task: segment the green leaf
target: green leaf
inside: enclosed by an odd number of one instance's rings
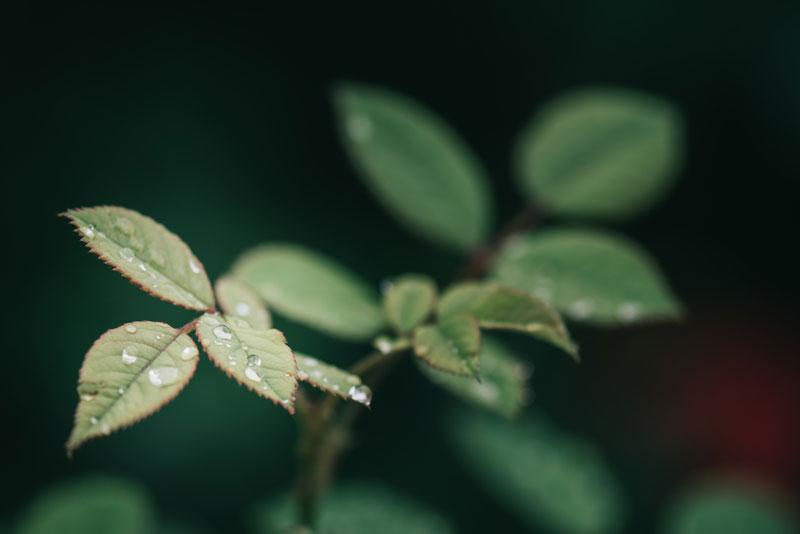
[[[189,309],[202,311],[213,308],[215,303],[212,288],[202,264],[180,238],[155,221],[134,211],[119,207],[103,206],[70,210],[63,214],[71,221],[87,247],[103,261],[144,291],[163,300]]]
[[[454,413],[449,418],[453,445],[465,464],[495,497],[529,525],[533,531],[545,530],[574,534],[596,534],[617,531],[623,521],[624,508],[618,484],[593,448],[552,428],[541,416],[515,424],[472,411]]]
[[[595,88],[576,91],[563,96],[548,104],[523,132],[516,145],[515,162],[517,177],[525,194],[532,200],[558,215],[617,219],[624,219],[640,213],[658,201],[672,184],[682,160],[682,122],[679,114],[671,104],[655,97],[627,90]]]
[[[442,517],[423,503],[380,485],[364,482],[352,482],[333,489],[321,504],[314,533],[319,534],[447,534],[456,532],[452,526]],[[254,511],[254,532],[268,534],[294,532],[293,528],[297,528],[297,513],[295,507],[295,501],[288,496],[283,496],[258,505]]]
[[[419,364],[421,371],[433,382],[466,401],[508,418],[515,418],[527,401],[527,381],[532,369],[519,360],[503,345],[491,339],[483,337],[480,350],[480,382],[473,378],[460,376],[438,371],[427,365]]]
[[[480,331],[476,319],[470,315],[463,314],[446,318],[433,325],[421,326],[414,331],[413,346],[416,355],[429,365],[439,370],[459,375],[477,376],[479,367]]]
[[[234,276],[250,286],[274,309],[290,318],[338,337],[356,340],[369,339],[383,327],[382,313],[376,292],[357,277],[339,265],[317,254],[293,245],[264,245],[250,250],[239,259],[234,267]]]
[[[577,359],[577,346],[572,342],[559,314],[546,303],[525,292],[492,283],[465,282],[453,286],[445,293],[439,304],[439,317],[449,317],[455,314],[470,313],[477,318],[480,328],[516,331],[534,336],[555,345]]]
[[[432,311],[436,298],[436,285],[429,277],[418,275],[406,275],[392,281],[384,293],[384,299],[383,304],[385,313],[390,325],[401,334],[409,332],[427,318]]]
[[[22,515],[15,531],[19,534],[88,534],[93,533],[116,534],[151,534],[155,527],[154,514],[151,503],[140,488],[124,481],[100,477],[92,477],[60,484],[49,490],[35,500]]]
[[[275,329],[266,330],[252,327],[242,319],[206,313],[200,318],[197,325],[197,334],[204,349],[213,363],[230,377],[257,394],[285,408],[289,413],[293,414],[297,385],[297,367],[295,358],[282,333]]]
[[[316,358],[304,354],[296,353],[296,357],[298,369],[298,379],[326,392],[342,398],[351,400],[369,406],[372,399],[372,391],[362,383],[361,377],[320,361]]]
[[[131,425],[152,414],[177,396],[193,376],[197,364],[199,351],[190,337],[166,324],[146,321],[128,323],[106,332],[95,342],[87,353],[80,371],[78,389],[80,400],[76,410],[74,427],[66,445],[69,455],[87,440],[106,435]]]
[[[780,506],[754,488],[749,488],[741,484],[730,484],[716,483],[705,487],[695,488],[680,498],[672,508],[666,522],[665,534],[790,534],[800,531],[800,525],[787,514]]]
[[[681,306],[668,287],[656,263],[635,243],[617,235],[592,230],[570,229],[555,229],[516,239],[508,243],[501,251],[493,268],[492,277],[504,284],[530,292],[549,302],[571,319],[597,325],[613,326],[648,321],[679,318],[682,313]]]
[[[215,284],[215,291],[221,310],[227,315],[240,318],[246,321],[254,328],[269,329],[272,325],[271,317],[261,297],[245,284],[230,276],[226,276],[217,280]]]
[[[484,170],[466,144],[439,117],[407,97],[384,89],[346,83],[337,89],[334,96],[341,138],[358,172],[378,199],[391,214],[416,234],[455,249],[468,250],[482,243],[487,236],[491,223],[490,195]]]

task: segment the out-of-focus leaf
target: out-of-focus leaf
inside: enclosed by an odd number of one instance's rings
[[[279,330],[253,328],[244,320],[234,317],[223,317],[217,314],[204,314],[198,322],[197,333],[203,347],[213,363],[230,377],[259,395],[283,407],[290,413],[294,413],[295,396],[297,388],[297,367],[294,355],[286,343],[284,335]]]
[[[436,287],[433,281],[428,277],[419,275],[406,275],[391,282],[384,294],[384,311],[391,326],[400,333],[407,333],[424,321],[432,311],[436,298]]]
[[[631,91],[612,89],[588,89],[573,92],[550,103],[523,132],[516,146],[515,159],[517,177],[525,194],[550,211],[561,215],[621,219],[635,215],[652,206],[672,184],[682,159],[682,126],[680,116],[674,107],[661,99]]]
[[[592,324],[611,326],[648,321],[678,318],[682,312],[681,306],[667,285],[658,267],[645,251],[629,240],[609,233],[583,229],[553,229],[513,240],[502,249],[493,268],[491,276],[502,283],[529,292],[550,303],[571,319]]]
[[[414,331],[413,346],[416,355],[429,365],[439,370],[459,375],[474,376],[478,374],[479,361],[478,356],[480,345],[480,332],[477,320],[472,315],[460,314],[442,320],[432,325],[421,326]]]
[[[453,446],[462,458],[464,463],[496,498],[511,509],[535,531],[544,529],[571,534],[594,534],[616,532],[623,520],[623,502],[617,482],[592,447],[571,437],[559,433],[539,416],[516,424],[480,413],[460,411],[449,416]]]
[[[509,288],[495,283],[465,282],[453,286],[446,291],[439,304],[438,311],[440,317],[445,318],[457,314],[470,313],[477,319],[481,328],[516,331],[536,337],[555,345],[577,359],[577,346],[571,341],[569,334],[558,313],[548,304],[526,292]]]
[[[267,305],[290,318],[338,337],[357,340],[368,339],[377,333],[383,325],[382,311],[375,291],[346,269],[322,256],[294,245],[263,245],[246,252],[237,262],[233,269],[234,276],[250,286],[266,300]]]
[[[142,321],[129,323],[106,332],[93,344],[86,356],[80,371],[78,389],[80,400],[76,411],[74,427],[66,448],[70,454],[87,440],[108,434],[131,425],[150,415],[172,400],[183,389],[195,372],[199,351],[190,337],[163,323]]]
[[[227,315],[244,319],[254,328],[269,329],[272,325],[271,317],[262,299],[249,287],[240,281],[230,276],[226,276],[217,280],[215,284],[215,290],[221,310]]]
[[[490,196],[484,171],[468,147],[440,118],[407,97],[383,89],[351,84],[339,86],[334,96],[340,131],[344,144],[360,175],[385,208],[416,234],[459,250],[469,250],[484,241],[490,228],[491,218]]]
[[[146,292],[168,302],[194,310],[205,310],[214,307],[214,298],[212,288],[202,264],[180,238],[155,221],[134,211],[119,207],[103,206],[70,210],[64,214],[74,225],[86,246],[103,261]]]
[[[522,408],[527,398],[527,381],[532,369],[518,359],[502,344],[484,336],[481,341],[480,356],[480,382],[471,377],[459,376],[439,371],[427,365],[420,363],[419,368],[430,380],[469,402],[508,418],[514,418]]]
[[[362,381],[358,376],[326,363],[320,361],[316,358],[304,354],[296,353],[296,358],[298,369],[298,379],[328,393],[369,406],[372,399],[372,392]]]
[[[89,534],[93,533],[114,534],[151,534],[154,530],[154,514],[149,500],[139,488],[125,481],[98,477],[67,482],[49,490],[35,500],[22,515],[15,533],[20,534]]]

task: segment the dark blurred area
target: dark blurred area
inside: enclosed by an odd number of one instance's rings
[[[688,130],[686,169],[672,195],[648,215],[616,228],[637,240],[656,257],[690,314],[683,323],[615,330],[573,329],[584,354],[580,367],[548,352],[533,355],[535,404],[562,428],[596,443],[620,480],[631,509],[627,532],[655,532],[667,500],[691,481],[720,474],[748,477],[794,503],[800,487],[800,325],[796,243],[800,126],[800,3],[647,2],[628,0],[609,3],[561,2],[283,4],[242,7],[196,3],[153,9],[130,9],[111,3],[44,5],[20,2],[2,7],[0,174],[4,193],[5,364],[0,406],[4,425],[1,524],[11,524],[25,504],[54,482],[88,473],[120,474],[148,489],[163,515],[225,533],[243,530],[246,511],[259,498],[289,486],[293,473],[295,425],[286,414],[229,381],[204,360],[190,386],[160,413],[127,430],[86,446],[68,461],[63,446],[71,427],[77,375],[84,353],[103,330],[143,318],[183,325],[192,315],[141,293],[86,252],[57,213],[71,207],[111,204],[133,208],[162,222],[190,245],[213,278],[222,275],[241,251],[263,241],[296,241],[336,258],[377,286],[384,277],[409,271],[429,273],[445,285],[464,260],[415,238],[384,213],[356,176],[336,136],[328,92],[337,80],[353,79],[394,88],[432,107],[461,133],[491,172],[498,226],[524,207],[511,176],[511,145],[538,105],[561,92],[586,84],[620,85],[666,96],[684,109]],[[465,532],[526,530],[463,471],[441,436],[442,406],[450,401],[407,364],[376,397],[373,409],[359,426],[359,443],[341,467],[340,476],[376,478],[432,504]],[[369,347],[332,340],[277,318],[294,347],[345,365],[363,355]]]

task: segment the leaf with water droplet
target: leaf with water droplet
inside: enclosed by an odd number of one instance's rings
[[[247,251],[235,264],[232,275],[252,288],[265,300],[270,308],[290,318],[338,337],[356,340],[365,340],[375,335],[383,327],[383,319],[376,292],[356,276],[341,266],[318,254],[294,245],[264,245]]]
[[[508,418],[515,418],[527,400],[527,382],[532,369],[529,365],[521,361],[499,342],[483,336],[479,356],[480,382],[471,377],[459,376],[439,371],[430,366],[419,363],[420,370],[433,382],[466,401]]]
[[[494,283],[464,282],[453,286],[447,290],[439,302],[438,313],[440,317],[448,317],[455,314],[470,313],[477,319],[481,328],[515,331],[533,336],[555,345],[577,359],[577,347],[571,340],[567,330],[558,313],[546,303],[530,294]]]
[[[435,324],[418,327],[413,333],[413,347],[416,355],[429,365],[439,370],[459,375],[472,376],[477,376],[479,364],[480,332],[477,320],[472,316],[465,313],[444,318]]]
[[[177,396],[193,375],[197,364],[197,358],[186,358],[181,355],[187,347],[197,348],[189,336],[163,323],[140,321],[121,326],[106,332],[95,342],[87,353],[80,371],[78,389],[80,400],[76,410],[74,427],[66,447],[70,454],[85,442],[129,426],[150,415]],[[161,376],[160,383],[154,383],[153,372],[157,378]],[[160,339],[155,339],[153,333],[162,335]],[[136,326],[132,334],[130,325]]]
[[[628,218],[647,209],[660,199],[673,183],[682,160],[682,121],[676,109],[666,101],[644,94],[619,89],[597,88],[574,91],[548,104],[521,135],[515,150],[516,174],[524,193],[532,200],[558,215],[618,219]]]
[[[534,531],[561,532],[569,534],[599,534],[618,531],[624,520],[625,505],[619,484],[598,453],[590,444],[560,432],[545,420],[541,414],[512,422],[474,411],[459,410],[447,415],[452,445],[463,461],[464,466],[471,471],[495,497],[497,501],[508,507]]]
[[[517,238],[506,244],[500,252],[490,276],[503,284],[534,293],[541,287],[548,287],[550,303],[570,319],[602,326],[615,326],[660,320],[680,318],[683,309],[673,294],[654,260],[634,242],[613,233],[582,229],[552,229]]]
[[[220,308],[227,315],[237,317],[246,321],[253,327],[267,329],[272,326],[271,317],[262,298],[250,287],[232,276],[225,276],[218,279],[215,283],[215,291]]]
[[[298,369],[298,379],[326,392],[342,398],[351,400],[369,406],[372,398],[372,394],[368,387],[362,384],[362,380],[356,375],[329,364],[320,361],[316,358],[304,354],[296,353],[296,358]]]
[[[214,307],[215,302],[211,285],[201,264],[182,240],[159,223],[134,211],[119,207],[102,206],[70,210],[63,214],[78,230],[86,246],[106,263],[144,291],[163,300],[189,309],[202,311]]]
[[[338,117],[340,136],[359,174],[386,209],[413,232],[425,238],[458,250],[469,250],[486,240],[491,224],[491,199],[485,172],[474,154],[452,129],[428,109],[402,95],[383,89],[354,84],[342,84],[334,93],[334,102]]]
[[[293,414],[297,384],[297,367],[295,358],[282,333],[275,329],[252,328],[247,323],[236,318],[207,313],[199,319],[196,331],[201,344],[213,363],[230,377],[257,394],[281,406]]]
[[[409,332],[426,319],[431,312],[436,300],[436,287],[434,282],[428,277],[420,275],[405,275],[390,282],[385,290],[383,304],[385,314],[391,326],[401,334]]]

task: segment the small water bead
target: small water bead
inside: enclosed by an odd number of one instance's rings
[[[262,378],[257,370],[252,367],[247,367],[245,370],[245,376],[249,379],[256,382],[261,382]]]
[[[134,257],[134,252],[129,248],[126,247],[119,250],[119,256],[123,259],[127,261],[132,261]]]
[[[237,315],[243,316],[247,316],[250,314],[251,310],[250,306],[244,302],[238,302],[235,306],[235,311]]]
[[[118,217],[114,223],[115,227],[122,231],[124,234],[129,235],[134,234],[135,228],[132,222],[126,218],[122,217]]]
[[[373,124],[369,118],[361,115],[354,115],[347,122],[347,131],[349,135],[355,142],[362,143],[370,139],[373,132]]]
[[[392,349],[392,344],[390,340],[386,338],[382,337],[383,338],[379,338],[375,341],[375,345],[379,352],[383,354],[387,354],[391,353]]]
[[[594,305],[591,300],[585,299],[580,299],[570,304],[569,308],[569,312],[574,318],[579,319],[583,319],[589,317],[593,313],[594,309]]]
[[[494,401],[498,399],[499,393],[496,387],[492,384],[485,382],[480,383],[475,383],[473,387],[478,396],[485,400],[490,401]]]
[[[81,394],[80,397],[82,401],[89,402],[93,401],[96,397],[96,394],[90,394],[86,393],[88,394]]]
[[[94,239],[95,235],[94,225],[90,225],[82,227],[80,229],[84,236],[89,239]]]
[[[624,302],[618,307],[617,314],[620,319],[625,322],[630,322],[636,320],[640,315],[641,311],[640,307],[637,303],[633,302]]]
[[[122,362],[126,365],[131,365],[135,363],[138,359],[138,349],[134,346],[131,345],[124,347],[121,356]]]
[[[161,340],[163,337],[163,335],[161,334],[156,334],[154,337],[155,340]]]
[[[309,376],[305,371],[299,371],[297,375],[298,379],[302,381],[304,381],[308,380]]]
[[[314,378],[318,379],[322,377],[322,372],[318,369],[315,370],[311,372],[311,374]]]
[[[233,334],[231,330],[228,326],[224,325],[218,325],[213,328],[213,334],[219,339],[224,340],[228,340],[232,339]]]
[[[190,258],[188,262],[189,266],[191,270],[194,274],[199,274],[201,271],[201,267],[198,261],[194,258]]]
[[[260,367],[262,363],[260,356],[253,354],[252,354],[247,357],[247,363],[248,367]]]
[[[98,423],[98,419],[96,416],[92,416],[91,418],[90,416],[90,422],[92,425],[96,425]]]
[[[180,354],[181,359],[185,361],[191,360],[196,357],[199,353],[198,349],[194,345],[188,346],[183,348]]]
[[[348,396],[354,401],[367,406],[371,404],[372,397],[372,393],[370,389],[365,385],[359,385],[357,386],[352,386],[348,392]]]
[[[125,391],[125,388],[123,387],[119,387],[117,391],[119,395],[123,395]]]
[[[148,378],[151,384],[157,387],[167,386],[176,383],[180,377],[178,369],[170,366],[165,366],[161,367],[157,367],[153,368],[148,371]]]
[[[110,426],[106,423],[104,423],[101,428],[101,433],[104,435],[109,435],[110,433]]]
[[[138,329],[135,325],[131,324],[129,324],[125,326],[125,330],[127,333],[134,334],[138,331]]]

